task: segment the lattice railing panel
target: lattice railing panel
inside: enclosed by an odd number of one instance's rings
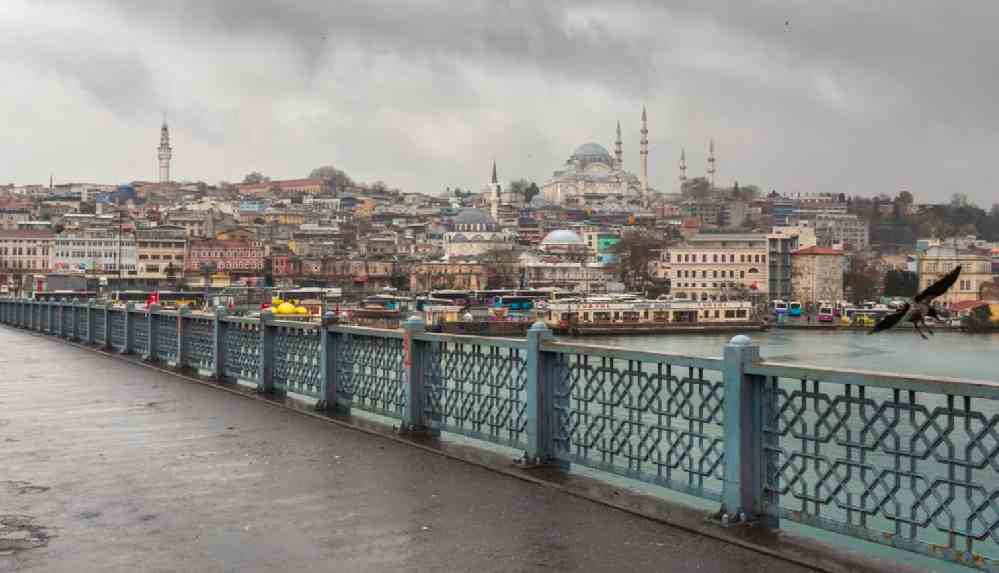
[[[76,331],[77,337],[81,340],[87,340],[89,335],[88,313],[85,307],[81,308],[79,307],[75,309],[75,315]]]
[[[67,337],[72,335],[72,322],[74,309],[70,306],[62,306],[62,317],[61,321],[62,327],[62,334]]]
[[[320,330],[316,327],[305,328],[280,326],[275,328],[274,343],[274,361],[273,378],[275,386],[288,391],[319,398],[322,390],[321,369],[321,347]]]
[[[137,354],[141,356],[148,354],[149,350],[149,316],[144,313],[132,313],[131,317],[134,329],[134,346],[133,351]]]
[[[771,377],[766,379],[765,426],[771,446],[767,448],[767,495],[772,509],[784,518],[931,554],[940,554],[939,548],[996,559],[999,555],[999,402],[992,400],[894,389]]]
[[[570,393],[569,410],[560,420],[560,433],[568,440],[569,458],[575,463],[658,484],[690,494],[711,499],[720,499],[724,468],[723,410],[724,388],[722,372],[661,362],[582,354],[561,354],[558,367]]]
[[[405,406],[405,395],[403,389],[403,339],[354,334],[341,334],[337,343],[337,371],[338,393],[352,400],[352,406],[391,417],[401,417]]]
[[[227,378],[234,380],[241,380],[256,383],[258,379],[260,364],[260,337],[258,325],[238,322],[225,322],[223,333],[224,355],[224,373]]]
[[[186,347],[186,366],[207,371],[214,371],[215,366],[214,331],[214,320],[188,317],[186,321],[185,341]]]
[[[431,420],[441,429],[488,441],[516,447],[524,447],[527,441],[526,430],[527,375],[525,350],[521,348],[496,346],[468,342],[436,341],[421,343],[426,354],[421,365],[427,400],[424,409]]]
[[[106,344],[106,310],[102,308],[94,308],[92,311],[93,339],[96,344]]]
[[[156,358],[161,361],[177,363],[178,358],[178,351],[179,345],[177,325],[178,317],[174,315],[167,315],[161,314],[156,316],[155,320],[156,336]]]

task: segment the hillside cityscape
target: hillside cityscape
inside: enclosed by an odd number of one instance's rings
[[[355,182],[344,167],[318,166],[301,178],[277,179],[252,171],[239,183],[170,180],[173,151],[166,122],[160,129],[158,180],[121,183],[50,182],[0,185],[0,284],[6,293],[29,296],[43,290],[176,290],[249,286],[337,286],[349,300],[391,290],[424,293],[440,289],[562,289],[587,294],[629,291],[694,300],[795,300],[810,308],[825,300],[860,302],[881,297],[910,296],[955,264],[965,265],[961,282],[943,302],[966,305],[998,297],[994,277],[999,269],[999,203],[986,211],[959,194],[945,204],[922,203],[907,190],[864,197],[829,194],[789,195],[756,184],[715,185],[716,172],[723,163],[711,141],[704,170],[688,165],[686,149],[672,166],[677,182],[673,189],[652,189],[648,182],[647,118],[643,109],[639,174],[625,171],[620,123],[612,153],[598,143],[582,143],[546,181],[502,177],[502,167],[483,158],[483,185],[473,189],[400,190],[382,182]]]

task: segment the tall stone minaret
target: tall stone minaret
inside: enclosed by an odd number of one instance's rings
[[[648,144],[647,133],[648,135],[646,109],[643,105],[642,116],[642,122],[640,146],[640,174],[641,192],[644,201],[646,199],[648,188]]]
[[[616,167],[620,169],[623,165],[623,154],[621,128],[620,121],[618,121],[617,124],[615,145],[615,149]]]
[[[169,133],[167,124],[165,118],[161,128],[161,135],[160,144],[158,148],[159,170],[159,183],[166,183],[170,181],[170,161],[172,157],[172,148],[169,141]]]
[[[709,152],[707,172],[710,188],[715,189],[716,160],[714,150],[714,143],[712,138],[709,143]]]
[[[497,223],[499,222],[499,208],[501,201],[501,187],[498,181],[496,161],[493,160],[491,180],[491,186],[490,209],[493,220]]]
[[[685,155],[685,149],[682,148],[680,158],[679,164],[680,174],[679,178],[681,185],[687,181],[686,171],[687,169],[687,165]]]

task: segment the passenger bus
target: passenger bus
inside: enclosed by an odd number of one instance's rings
[[[97,294],[95,291],[89,291],[59,290],[54,291],[34,291],[31,296],[32,299],[38,301],[54,301],[78,299],[82,301],[87,300],[91,298],[95,298]]]
[[[787,313],[788,309],[788,304],[782,300],[779,299],[772,301],[771,305],[774,315],[781,315]]]
[[[787,312],[789,316],[796,317],[800,317],[802,314],[802,304],[798,301],[792,301],[788,306]]]
[[[441,299],[449,301],[449,304],[464,306],[471,304],[471,293],[466,290],[435,290],[430,292],[430,297],[436,299]]]
[[[817,320],[819,322],[833,322],[835,318],[835,311],[834,307],[830,303],[824,302],[820,302],[818,311]]]
[[[512,311],[529,311],[534,309],[535,303],[535,298],[527,296],[508,295],[506,296],[499,296],[495,298],[492,307],[495,308],[503,308]]]

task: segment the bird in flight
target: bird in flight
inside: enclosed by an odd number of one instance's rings
[[[869,331],[868,335],[890,329],[900,322],[907,321],[912,323],[916,331],[924,339],[928,339],[919,326],[923,326],[932,336],[933,333],[925,323],[925,317],[940,318],[936,309],[932,304],[935,299],[948,291],[956,282],[960,274],[961,266],[959,265],[919,293],[909,302],[903,303],[895,312],[884,317]]]

